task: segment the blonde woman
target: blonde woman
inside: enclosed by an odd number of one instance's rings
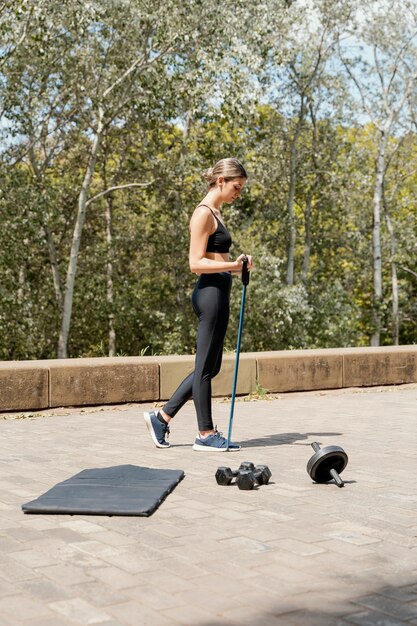
[[[215,427],[212,420],[211,381],[220,371],[224,340],[229,318],[229,304],[232,279],[232,273],[241,272],[244,258],[248,258],[248,269],[252,269],[252,256],[243,254],[232,262],[229,257],[229,251],[232,241],[230,234],[222,218],[221,208],[224,203],[231,204],[240,196],[247,179],[247,174],[242,164],[235,158],[224,158],[202,174],[208,184],[208,191],[200,204],[195,208],[190,223],[189,265],[192,272],[199,276],[192,295],[192,306],[198,318],[198,327],[195,366],[194,371],[185,378],[173,395],[160,411],[145,412],[144,418],[153,441],[158,448],[168,448],[169,423],[185,403],[192,397],[195,405],[199,432],[192,448],[197,451],[227,451],[227,441]],[[229,450],[240,450],[239,444],[229,442]]]

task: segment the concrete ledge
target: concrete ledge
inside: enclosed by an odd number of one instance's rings
[[[15,361],[10,362],[9,361],[0,362],[0,409],[6,411],[32,409],[41,409],[49,407],[49,369],[44,363],[44,361],[25,361],[21,362]]]
[[[341,388],[343,384],[343,356],[341,350],[292,350],[286,351],[257,353],[257,376],[259,385],[272,392],[280,392],[325,389]]]
[[[389,346],[391,347],[359,348],[344,349],[343,354],[344,371],[343,380],[343,387],[349,387],[382,385],[411,383],[417,381],[417,346]]]
[[[257,363],[255,353],[241,353],[239,359],[238,376],[236,393],[239,395],[245,395],[255,391],[257,382]],[[233,380],[236,356],[235,354],[223,355],[222,366],[220,372],[213,380],[212,387],[212,392],[215,397],[230,396],[232,392]]]
[[[166,356],[156,357],[160,367],[160,399],[165,400],[169,399],[178,386],[187,375],[193,371],[194,367],[195,357],[190,355],[178,356]],[[240,354],[237,387],[237,394],[243,395],[255,391],[256,387],[256,358],[255,353],[249,354]],[[229,396],[232,390],[235,361],[235,355],[224,355],[222,361],[222,366],[218,375],[212,380],[212,393],[214,397]]]
[[[130,357],[71,359],[14,362],[0,361],[0,410],[9,411],[38,409],[61,406],[73,406],[166,400],[170,397],[184,377],[194,369],[194,356],[173,355],[156,357]],[[417,382],[417,345],[371,348],[352,348],[244,353],[240,355],[237,394],[248,394],[255,391],[257,383],[270,392],[284,392],[378,385],[391,385]],[[235,360],[235,354],[226,354],[223,358],[222,368],[219,374],[213,381],[212,389],[214,397],[231,395]]]
[[[53,361],[49,361],[50,375],[50,407],[76,405],[113,404],[117,403],[153,400],[159,397],[159,367],[157,362],[146,357],[124,357],[104,358],[69,359]]]
[[[194,365],[195,357],[191,355],[172,355],[168,356],[162,356],[156,357],[160,370],[159,400],[165,400],[169,399],[184,378],[193,371]]]

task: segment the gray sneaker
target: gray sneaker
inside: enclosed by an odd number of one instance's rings
[[[241,446],[238,444],[230,442],[227,448],[227,439],[223,437],[221,433],[216,430],[215,433],[204,438],[197,437],[193,446],[193,449],[197,451],[218,452],[233,451],[237,451],[241,449]]]
[[[165,421],[162,423],[158,417],[159,411],[144,412],[144,419],[149,432],[153,441],[158,448],[166,448],[170,447],[170,443],[167,440],[170,431],[168,425]]]

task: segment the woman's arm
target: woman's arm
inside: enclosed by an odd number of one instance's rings
[[[207,242],[212,230],[213,222],[213,218],[211,212],[203,207],[198,207],[191,218],[190,227],[191,236],[190,240],[189,259],[189,265],[192,272],[196,274],[202,274],[215,273],[225,271],[230,271],[235,272],[241,270],[243,254],[235,261],[218,261],[209,259],[205,256],[206,252]]]

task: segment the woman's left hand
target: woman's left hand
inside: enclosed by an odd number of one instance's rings
[[[253,257],[250,255],[245,255],[247,260],[247,268],[249,271],[254,267],[253,262]]]
[[[253,264],[253,257],[250,255],[245,254],[241,254],[236,260],[237,265],[237,269],[232,271],[239,273],[243,270],[242,269],[243,263],[246,258],[247,264],[247,268],[249,271],[254,267]]]

